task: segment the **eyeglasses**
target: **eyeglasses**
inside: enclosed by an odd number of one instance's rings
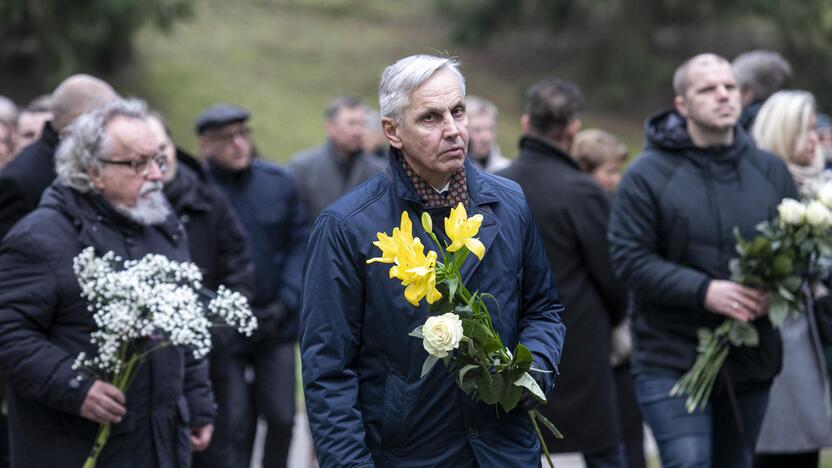
[[[165,172],[167,164],[167,157],[163,154],[158,154],[154,156],[143,156],[139,159],[127,160],[114,160],[101,158],[97,158],[99,162],[116,165],[129,166],[138,175],[144,177],[149,173],[151,166],[151,162],[155,163],[161,172]]]
[[[214,141],[222,143],[230,143],[237,137],[241,137],[245,139],[249,138],[252,132],[251,128],[247,127],[243,127],[236,130],[224,132],[220,132],[212,134],[207,135],[208,138]]]

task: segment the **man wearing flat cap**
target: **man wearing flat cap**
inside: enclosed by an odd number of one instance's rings
[[[232,442],[237,462],[232,466],[248,466],[252,448],[257,416],[262,416],[268,425],[263,462],[263,466],[276,467],[286,466],[294,415],[295,362],[294,349],[298,333],[298,312],[300,293],[300,278],[307,233],[305,218],[294,179],[286,169],[254,157],[251,131],[247,124],[251,114],[245,109],[227,104],[218,104],[203,110],[195,124],[200,154],[207,160],[209,180],[226,195],[247,235],[250,258],[254,258],[256,287],[252,305],[261,325],[255,338],[239,342],[234,348],[228,379],[230,404],[235,406],[230,412],[236,420],[229,421],[229,427],[239,428]],[[247,369],[254,369],[253,387],[247,379]]]

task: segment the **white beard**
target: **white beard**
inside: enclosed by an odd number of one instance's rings
[[[142,225],[153,225],[160,224],[166,220],[171,213],[171,209],[162,191],[163,184],[160,182],[147,181],[142,185],[140,194],[135,205],[131,207],[119,203],[114,204],[114,208],[120,213],[132,220]]]

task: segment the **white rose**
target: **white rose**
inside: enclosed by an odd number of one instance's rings
[[[832,214],[825,204],[819,201],[811,201],[806,210],[806,222],[813,227],[820,228],[825,228],[829,226],[830,222],[830,218],[832,218]]]
[[[832,183],[827,183],[817,192],[817,198],[828,208],[832,209]]]
[[[806,212],[806,206],[796,200],[787,198],[782,201],[778,207],[778,213],[782,223],[790,225],[800,225],[804,223]]]
[[[423,342],[424,349],[430,354],[438,358],[443,358],[447,356],[449,351],[458,348],[460,340],[463,336],[462,320],[455,313],[446,313],[440,316],[433,316],[427,319],[422,328]]]

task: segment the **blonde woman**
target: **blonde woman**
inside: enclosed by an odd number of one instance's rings
[[[804,296],[805,312],[796,317],[788,316],[781,329],[783,348],[783,366],[772,387],[769,404],[758,441],[756,465],[760,468],[780,466],[817,468],[820,448],[832,444],[832,406],[829,399],[829,378],[814,314],[813,303],[817,296],[806,288]],[[803,91],[780,91],[771,96],[762,107],[752,128],[752,135],[760,148],[770,151],[784,160],[798,188],[802,191],[824,172],[824,160],[815,131],[815,101],[810,93]]]

